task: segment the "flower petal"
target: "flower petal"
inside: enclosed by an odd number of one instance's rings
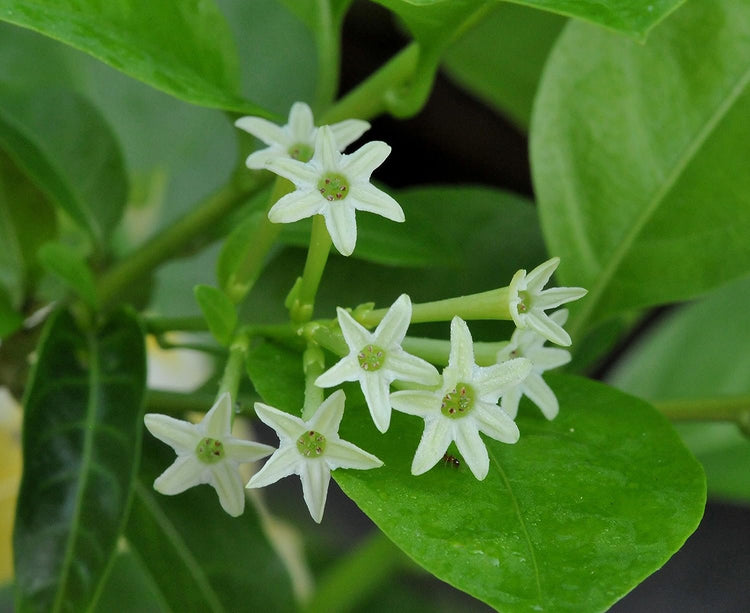
[[[144,417],[144,423],[146,427],[152,435],[173,448],[176,452],[185,451],[194,451],[199,442],[204,435],[198,426],[185,421],[176,419],[162,414],[146,414]]]
[[[380,432],[385,433],[388,429],[391,417],[391,407],[389,399],[389,381],[385,380],[379,372],[365,373],[360,379],[361,387],[368,407],[374,423]]]
[[[520,400],[522,396],[522,386],[520,384],[507,389],[502,395],[500,407],[511,419],[515,419],[517,415]],[[483,427],[482,426],[481,430],[488,433],[494,438],[496,437]]]
[[[228,458],[240,464],[250,462],[254,462],[270,455],[275,451],[274,447],[257,442],[238,439],[231,437],[222,441]]]
[[[421,358],[410,354],[402,350],[392,350],[388,352],[385,363],[385,367],[391,371],[393,380],[397,380],[415,382],[427,385],[438,385],[440,382],[440,376],[434,366]]]
[[[229,392],[224,392],[217,400],[202,420],[201,424],[207,436],[214,438],[222,439],[230,435],[231,430],[232,402]]]
[[[373,342],[383,348],[388,349],[394,345],[400,345],[406,335],[410,322],[412,310],[410,298],[405,294],[401,294],[390,307],[377,327],[373,335]]]
[[[313,520],[318,523],[321,523],[327,496],[328,489],[330,478],[330,470],[327,464],[322,460],[305,461],[300,473],[300,477],[302,482],[303,496]]]
[[[393,408],[401,412],[422,417],[433,415],[440,408],[440,399],[434,392],[419,390],[404,390],[395,392],[390,395],[390,403]]]
[[[511,417],[501,408],[494,405],[479,403],[475,408],[472,414],[478,429],[494,439],[504,443],[513,444],[519,440],[520,434],[518,427]]]
[[[539,373],[561,366],[570,362],[571,358],[570,352],[564,349],[553,347],[543,347],[536,350],[530,357],[533,363],[533,371]]]
[[[343,151],[347,146],[358,139],[370,128],[370,124],[364,120],[354,119],[349,119],[330,125],[331,132],[333,133],[336,145],[339,151]]]
[[[489,467],[489,458],[486,447],[473,424],[465,423],[460,423],[456,429],[455,436],[456,445],[463,458],[476,478],[481,481],[486,477]]]
[[[563,304],[580,298],[584,296],[588,293],[586,289],[578,287],[553,287],[542,292],[533,298],[533,308],[538,308],[544,310],[557,307]]]
[[[526,288],[533,294],[538,294],[547,283],[557,268],[560,262],[560,257],[553,257],[539,265],[526,275]]]
[[[457,380],[470,378],[474,365],[473,341],[466,322],[456,315],[451,322],[449,363],[447,369],[456,370]]]
[[[315,148],[313,159],[323,172],[342,170],[340,164],[341,155],[337,148],[334,136],[329,126],[325,125],[319,128],[316,135]],[[352,177],[347,177],[350,181]]]
[[[359,180],[368,181],[372,172],[382,164],[391,152],[391,147],[384,142],[380,141],[372,141],[367,143],[349,155],[344,156],[341,166],[346,175],[353,179],[355,176]]]
[[[359,353],[364,347],[373,342],[373,338],[369,331],[360,324],[351,316],[349,312],[337,306],[337,319],[343,335],[346,342],[352,352]]]
[[[333,387],[347,381],[353,381],[358,380],[362,372],[358,362],[354,356],[351,354],[343,358],[329,369],[320,375],[314,382],[316,386],[323,388]]]
[[[411,469],[412,475],[420,475],[432,468],[442,457],[447,449],[453,437],[453,429],[447,419],[438,418],[425,421],[425,429],[415,454]]]
[[[245,502],[245,497],[242,479],[236,466],[230,462],[224,461],[216,464],[210,470],[212,481],[211,483],[218,495],[221,506],[228,514],[234,517],[241,515],[244,510]]]
[[[299,188],[303,188],[316,190],[320,176],[310,164],[301,162],[295,159],[280,157],[275,157],[266,163],[266,168],[271,171],[289,180]]]
[[[282,157],[288,155],[285,148],[275,145],[254,152],[247,157],[245,163],[248,168],[256,170],[265,169],[270,161],[281,156]]]
[[[478,368],[474,380],[477,392],[482,400],[492,403],[496,402],[502,393],[511,386],[521,383],[532,370],[532,362],[525,358],[516,358],[490,367]]]
[[[309,106],[303,102],[295,102],[291,107],[287,126],[291,137],[294,142],[289,144],[297,144],[297,141],[307,143],[313,131],[315,129],[313,115]]]
[[[403,222],[405,218],[403,211],[401,207],[396,200],[381,190],[367,183],[358,183],[351,186],[348,198],[354,202],[354,208],[379,215],[396,222]]]
[[[326,450],[324,456],[326,462],[332,470],[339,468],[368,469],[377,468],[383,465],[383,462],[375,456],[361,449],[350,442],[338,439],[336,440],[327,441]]]
[[[307,429],[314,430],[323,434],[327,437],[336,436],[344,413],[345,403],[345,393],[341,390],[337,390],[322,402],[311,419],[306,424]]]
[[[323,209],[322,213],[325,218],[327,228],[333,243],[336,248],[343,256],[350,256],[356,246],[357,230],[354,207],[344,202],[339,201],[331,203]]]
[[[554,393],[548,385],[539,374],[531,373],[524,382],[522,387],[524,392],[541,410],[545,417],[549,420],[555,419],[559,411],[559,404]]]
[[[278,200],[268,212],[268,217],[271,222],[276,223],[290,223],[320,213],[322,209],[326,207],[326,202],[318,192],[298,190],[287,195]]]
[[[301,433],[307,429],[306,424],[298,417],[292,415],[260,402],[256,402],[254,406],[256,414],[261,421],[275,430],[280,438],[285,438],[295,440]]]
[[[279,145],[292,144],[287,142],[287,135],[283,128],[263,118],[250,116],[246,116],[236,120],[234,124],[237,128],[244,130],[262,141],[268,145],[281,144]]]
[[[171,495],[178,494],[194,486],[205,482],[203,473],[207,470],[207,465],[198,460],[194,454],[179,456],[154,482],[154,489],[162,494]]]
[[[568,333],[560,326],[553,321],[542,311],[533,310],[527,314],[526,321],[527,326],[534,329],[542,335],[548,340],[562,346],[570,346],[572,341]]]
[[[260,471],[259,471],[251,478],[246,487],[249,488],[258,488],[267,486],[289,475],[297,473],[301,464],[305,461],[293,445],[279,448],[269,459]]]

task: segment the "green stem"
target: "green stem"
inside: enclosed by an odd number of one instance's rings
[[[147,390],[145,405],[149,411],[173,415],[181,415],[189,411],[206,412],[216,400],[214,394],[199,392],[185,393],[160,390]],[[247,395],[239,398],[240,405],[250,407],[259,397]],[[252,417],[254,413],[247,410],[247,416]]]
[[[317,111],[328,108],[335,98],[339,81],[340,59],[340,47],[339,40],[341,19],[337,19],[335,24],[330,0],[317,0],[316,24],[317,70],[315,105]]]
[[[305,381],[304,404],[301,418],[305,421],[311,419],[323,401],[323,389],[316,386],[314,382],[325,369],[325,360],[324,355],[321,349],[316,343],[310,342],[303,354],[303,369],[305,377]]]
[[[379,531],[357,547],[354,551],[343,557],[339,558],[335,565],[322,576],[315,594],[304,610],[308,613],[335,613],[354,610],[358,605],[363,603],[382,586],[399,570],[410,565],[410,560],[386,537]]]
[[[419,57],[419,46],[415,43],[411,43],[382,66],[374,73],[338,101],[320,118],[321,124],[328,124],[354,117],[365,119],[373,118],[386,110],[386,98],[388,92],[404,83],[413,76],[416,69]]]
[[[314,215],[313,220],[310,244],[304,269],[297,296],[292,302],[290,313],[292,321],[302,323],[309,321],[312,317],[315,299],[321,278],[330,252],[331,240],[325,225],[325,218],[321,215]]]
[[[412,305],[412,312],[411,323],[450,321],[454,316],[458,316],[465,320],[512,320],[508,304],[508,287],[501,288],[481,293]],[[359,323],[367,327],[376,326],[386,314],[388,309],[377,309],[362,313],[358,318]]]
[[[244,372],[245,362],[245,357],[248,346],[247,338],[243,335],[237,335],[231,345],[229,351],[229,356],[225,366],[217,397],[228,391],[233,402],[237,398],[241,379]]]
[[[750,419],[750,396],[743,396],[688,399],[667,400],[652,403],[658,410],[669,419],[675,421],[727,421],[740,423]]]
[[[270,195],[266,212],[248,240],[243,260],[239,263],[228,279],[226,290],[229,297],[236,304],[241,302],[254,285],[261,273],[267,256],[282,229],[282,224],[272,223],[268,218],[267,212],[279,199],[294,190],[292,183],[281,177],[277,177]]]
[[[165,317],[145,315],[143,318],[147,332],[152,334],[159,335],[167,332],[176,331],[208,331],[208,327],[205,318],[201,317]]]
[[[100,305],[106,306],[112,303],[124,291],[138,282],[158,265],[180,253],[194,237],[204,232],[233,209],[244,202],[254,190],[241,190],[232,183],[228,183],[202,202],[193,210],[152,238],[112,268],[99,279],[97,290]]]
[[[450,353],[450,342],[446,340],[412,337],[407,336],[402,343],[402,348],[407,352],[422,358],[433,364],[443,366],[447,365]],[[497,363],[497,353],[508,344],[507,340],[498,342],[474,342],[473,345],[475,362],[481,366],[489,366]]]

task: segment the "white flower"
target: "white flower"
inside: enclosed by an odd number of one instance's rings
[[[526,357],[532,364],[532,369],[525,379],[517,385],[509,389],[503,394],[500,407],[513,418],[517,416],[519,401],[524,394],[530,398],[542,411],[548,420],[554,419],[559,412],[559,405],[554,393],[541,376],[543,372],[563,365],[569,362],[572,356],[566,349],[542,346],[547,339],[533,329],[517,329],[513,334],[509,343],[497,353],[497,361],[500,363],[516,357]],[[569,313],[565,308],[552,313],[549,317],[552,322],[560,326],[564,325]]]
[[[444,369],[442,386],[436,391],[411,390],[394,392],[391,396],[391,403],[394,409],[425,418],[425,428],[412,464],[411,473],[418,476],[438,463],[453,440],[476,478],[483,481],[489,468],[489,457],[485,446],[479,435],[480,431],[501,442],[514,443],[519,439],[519,432],[515,423],[497,404],[498,399],[505,390],[519,383],[530,372],[531,364],[526,358],[519,358],[488,367],[480,367],[475,364],[471,335],[465,322],[457,316],[451,321],[451,346],[448,366]]]
[[[268,161],[279,157],[296,159],[305,162],[309,161],[313,154],[317,129],[314,124],[313,115],[309,106],[302,102],[295,102],[291,108],[287,125],[279,126],[263,118],[250,116],[242,117],[235,122],[235,126],[251,134],[265,143],[268,147],[253,153],[246,159],[246,165],[252,169],[263,169]],[[349,119],[330,126],[338,150],[342,150],[361,136],[370,126],[368,122],[356,119]]]
[[[160,414],[146,414],[144,418],[145,425],[151,434],[172,447],[177,454],[177,460],[154,481],[154,488],[162,494],[172,495],[180,493],[196,485],[208,483],[216,490],[222,507],[229,515],[238,516],[243,513],[245,501],[243,481],[238,468],[240,464],[256,461],[271,454],[275,449],[267,445],[231,437],[231,423],[232,403],[229,393],[223,393],[200,423],[195,424]]]
[[[323,215],[328,231],[335,246],[342,255],[349,256],[355,248],[357,234],[355,210],[362,210],[378,214],[394,221],[404,222],[403,210],[395,200],[369,183],[371,173],[385,160],[391,149],[386,143],[378,141],[369,142],[348,156],[338,152],[333,132],[329,126],[323,126],[317,131],[314,156],[306,163],[291,159],[274,158],[266,162],[266,168],[288,179],[296,185],[296,191],[281,198],[267,213],[273,223],[289,223],[317,214]]]
[[[567,346],[571,345],[571,339],[567,332],[544,312],[546,309],[555,308],[564,303],[579,299],[586,294],[587,290],[577,287],[555,287],[543,291],[542,289],[556,269],[560,262],[559,257],[554,257],[538,266],[526,275],[526,270],[519,270],[513,277],[509,286],[509,307],[512,318],[518,328],[531,328],[535,330],[548,340],[559,345]]]
[[[389,309],[373,333],[362,326],[344,309],[337,308],[339,325],[351,352],[317,379],[315,385],[326,388],[348,381],[358,380],[360,384],[374,423],[380,432],[386,432],[390,424],[391,410],[389,399],[389,386],[395,380],[415,382],[436,386],[440,380],[437,370],[429,363],[404,351],[401,346],[411,319],[411,303],[408,295],[402,294]]]
[[[259,419],[275,430],[280,440],[280,445],[261,470],[253,476],[247,484],[248,489],[263,487],[291,474],[299,474],[302,484],[303,496],[312,517],[318,524],[322,520],[327,494],[331,470],[338,468],[372,469],[382,466],[382,461],[351,443],[338,438],[338,430],[344,412],[345,394],[339,389],[323,402],[310,420],[306,421],[262,403],[255,403],[255,409]]]

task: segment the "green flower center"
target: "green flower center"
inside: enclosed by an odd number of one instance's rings
[[[324,435],[315,431],[311,430],[304,433],[298,438],[296,443],[298,451],[305,457],[312,458],[320,456],[324,453],[326,445],[326,439]]]
[[[290,157],[301,162],[306,163],[312,158],[314,151],[313,147],[305,143],[298,143],[291,146],[288,151]]]
[[[370,344],[362,349],[357,356],[360,367],[364,370],[369,371],[376,371],[382,367],[384,363],[386,355],[385,351],[381,348],[375,345]]]
[[[345,177],[339,174],[331,174],[322,177],[318,183],[318,189],[322,196],[329,201],[342,200],[348,195],[349,186]]]
[[[195,452],[199,460],[207,464],[212,464],[221,460],[224,456],[225,452],[223,444],[220,440],[208,437],[206,437],[201,440],[196,448]]]
[[[472,411],[474,400],[474,391],[470,385],[462,382],[458,382],[455,387],[451,390],[443,397],[441,405],[441,411],[444,416],[455,419],[468,415]]]
[[[518,294],[520,301],[518,305],[517,309],[519,313],[525,313],[530,309],[531,305],[531,298],[527,291],[519,291]]]

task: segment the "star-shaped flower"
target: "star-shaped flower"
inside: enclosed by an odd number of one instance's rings
[[[343,255],[348,256],[353,252],[356,243],[357,233],[355,210],[362,210],[378,214],[394,221],[404,222],[404,214],[399,204],[392,198],[369,183],[371,173],[384,162],[391,149],[386,143],[379,141],[369,142],[349,155],[341,154],[337,149],[334,133],[330,127],[322,126],[317,132],[313,157],[306,163],[291,159],[274,158],[266,162],[266,168],[291,181],[298,188],[275,203],[267,215],[273,223],[289,223],[317,214],[323,215],[328,231],[337,250]]]
[[[476,478],[483,481],[489,468],[489,457],[485,446],[479,435],[480,431],[501,442],[514,443],[519,439],[519,431],[515,423],[496,403],[505,390],[519,383],[531,371],[531,363],[523,357],[488,367],[478,367],[474,360],[472,337],[465,322],[457,316],[451,321],[451,346],[448,366],[444,369],[442,386],[437,391],[408,390],[391,393],[391,403],[394,409],[424,418],[425,428],[410,470],[415,475],[422,474],[434,466],[443,456],[451,442],[455,440],[456,446]]]
[[[429,363],[404,351],[401,346],[411,319],[411,302],[408,295],[402,294],[389,309],[373,333],[362,326],[344,309],[337,308],[339,325],[351,352],[318,378],[315,382],[318,387],[328,388],[346,381],[359,381],[373,420],[379,431],[386,432],[390,424],[391,410],[389,399],[390,384],[395,380],[423,383],[427,385],[436,385],[440,382],[437,370]]]
[[[252,169],[263,169],[268,161],[277,158],[289,158],[305,162],[309,161],[314,152],[315,138],[318,130],[315,126],[312,112],[309,106],[302,102],[295,102],[291,108],[287,125],[279,126],[263,118],[251,116],[242,117],[235,122],[235,126],[249,133],[264,142],[268,147],[253,153],[246,159],[246,165]],[[350,119],[330,125],[337,149],[341,151],[361,136],[370,126],[368,122],[356,119]]]
[[[561,261],[558,257],[554,257],[540,265],[527,274],[525,270],[518,270],[510,282],[508,293],[510,313],[517,327],[534,329],[548,340],[562,346],[568,346],[572,343],[569,334],[558,324],[553,321],[544,311],[551,308],[555,308],[563,304],[580,298],[586,294],[587,290],[577,287],[558,287],[542,290]]]
[[[571,355],[566,349],[543,346],[547,339],[533,329],[517,329],[513,334],[509,343],[497,353],[497,361],[501,363],[517,357],[526,357],[532,364],[532,370],[522,382],[503,393],[500,407],[513,418],[517,416],[519,400],[525,394],[539,407],[548,420],[554,419],[559,412],[559,405],[554,393],[541,376],[542,372],[564,365],[570,361]],[[549,317],[552,322],[560,326],[564,325],[568,315],[566,308],[552,313]]]
[[[312,517],[318,524],[322,520],[327,494],[331,470],[338,468],[370,469],[382,466],[382,461],[351,443],[340,439],[338,431],[344,410],[345,394],[339,389],[324,401],[310,420],[306,421],[262,403],[255,403],[256,413],[261,420],[276,431],[281,444],[261,470],[253,476],[247,484],[248,489],[263,487],[291,474],[299,474],[302,484],[303,496]]]
[[[195,424],[160,414],[146,414],[144,418],[145,425],[151,434],[172,447],[177,454],[177,460],[154,481],[154,488],[162,494],[172,495],[180,493],[196,485],[207,483],[215,489],[224,510],[232,516],[239,516],[244,510],[245,498],[242,478],[237,467],[241,464],[256,461],[271,454],[275,449],[267,445],[231,437],[231,423],[232,403],[229,393],[224,393],[199,423]]]

